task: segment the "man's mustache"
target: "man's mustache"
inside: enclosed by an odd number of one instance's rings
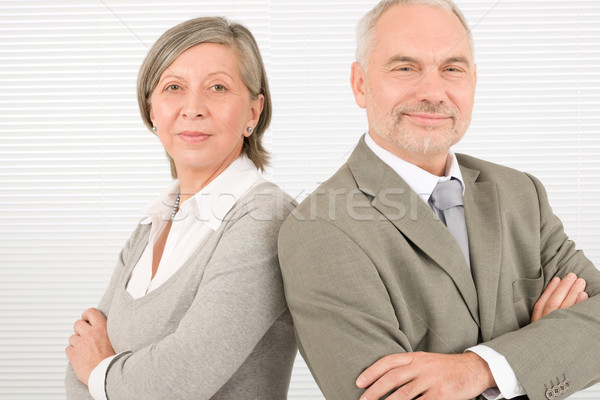
[[[400,120],[404,114],[418,114],[422,113],[444,115],[456,120],[459,116],[459,111],[441,104],[422,103],[424,104],[412,105],[400,105],[396,107],[392,110],[392,116],[398,120]]]

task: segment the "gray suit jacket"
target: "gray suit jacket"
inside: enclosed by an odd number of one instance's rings
[[[600,380],[600,273],[565,234],[561,222],[552,212],[542,185],[529,175],[467,156],[457,155],[465,183],[464,207],[468,232],[472,273],[451,233],[409,186],[371,151],[361,139],[347,163],[332,177],[311,194],[288,218],[280,231],[279,252],[286,296],[293,319],[300,350],[327,399],[358,399],[363,391],[356,388],[355,380],[364,369],[383,356],[395,353],[421,351],[444,353],[459,353],[481,342],[505,355],[530,399],[546,399],[546,391],[567,380],[572,385],[554,398],[561,399]],[[588,300],[570,308],[556,311],[536,323],[528,325],[533,305],[551,278],[564,276],[570,271],[587,280]]]

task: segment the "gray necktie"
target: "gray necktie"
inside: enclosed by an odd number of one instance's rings
[[[456,179],[452,178],[451,180],[438,182],[430,197],[430,201],[434,208],[439,210],[440,219],[448,228],[458,243],[464,255],[468,265],[470,265],[468,238],[464,214],[462,191],[462,184]]]

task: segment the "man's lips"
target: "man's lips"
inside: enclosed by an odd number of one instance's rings
[[[194,131],[182,131],[177,134],[178,137],[183,141],[187,143],[199,143],[209,138],[211,136],[207,134],[202,132]]]
[[[416,113],[407,113],[403,114],[414,122],[421,125],[430,126],[438,126],[443,124],[452,119],[450,116],[445,114],[438,114]]]

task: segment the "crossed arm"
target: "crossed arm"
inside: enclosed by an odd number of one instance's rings
[[[476,354],[471,352],[460,354],[442,354],[418,352],[387,355],[368,367],[358,378],[355,385],[360,388],[368,388],[361,397],[361,400],[374,400],[382,398],[388,393],[395,391],[388,399],[401,400],[408,400],[418,397],[423,400],[433,400],[440,399],[457,400],[476,397],[489,388],[497,386],[486,362]],[[557,277],[552,279],[534,307],[530,323],[535,322],[557,309],[568,308],[588,298],[585,288],[585,281],[571,272],[562,280]]]
[[[379,399],[394,389],[398,388],[390,399],[412,399],[420,395],[422,400],[435,399],[462,399],[475,397],[490,387],[494,387],[495,383],[485,361],[471,351],[463,354],[441,354],[417,352],[388,355],[377,361],[363,372],[355,382],[359,388],[368,388],[360,400],[370,400]],[[70,338],[66,352],[76,374],[82,383],[87,384],[91,372],[102,360],[115,354],[106,331],[106,319],[102,313],[93,307],[83,313],[82,318],[74,323],[74,333]],[[567,308],[587,298],[584,280],[571,273],[562,280],[553,278],[536,304],[532,315],[531,322],[537,321],[556,309]]]
[[[74,323],[74,332],[69,339],[69,346],[64,350],[78,379],[87,386],[91,372],[104,359],[116,354],[109,339],[106,327],[106,317],[97,308],[89,308],[82,314],[82,318],[78,320]]]

